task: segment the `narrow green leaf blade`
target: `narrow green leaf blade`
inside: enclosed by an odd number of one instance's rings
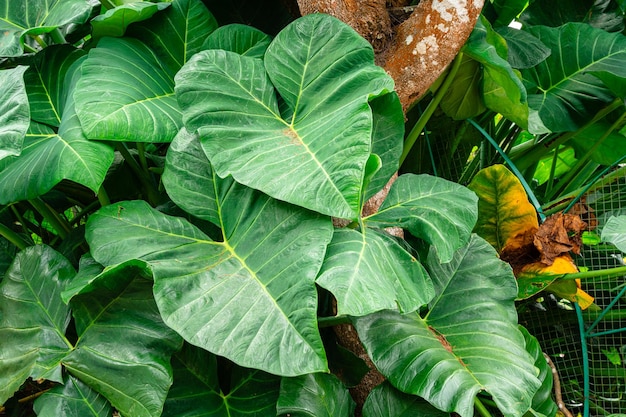
[[[421,264],[390,237],[370,229],[360,232],[350,229],[335,230],[332,240],[327,249],[325,259],[316,283],[333,293],[337,301],[337,315],[363,316],[384,309],[397,309],[403,312],[412,312],[429,302],[435,294],[428,275]]]
[[[152,293],[152,282],[144,278],[142,269],[131,266],[112,273],[102,274],[84,292],[72,298],[71,304],[79,338],[75,348],[64,361],[65,368],[73,375],[107,398],[123,415],[142,417],[159,417],[172,380],[172,370],[169,363],[171,355],[181,347],[182,341],[178,335],[163,323]]]
[[[30,121],[30,115],[29,104],[24,79],[24,74],[27,69],[24,65],[12,69],[0,71],[0,83],[3,87],[0,93],[0,160],[10,156],[18,156],[21,152],[24,140]]]
[[[224,356],[243,366],[253,367],[277,374],[290,376],[327,370],[326,358],[316,323],[317,296],[314,281],[321,264],[323,254],[332,234],[332,227],[329,219],[277,201],[229,180],[222,184],[218,195],[222,227],[226,242],[213,242],[196,228],[182,219],[163,215],[142,202],[123,202],[103,208],[89,219],[86,235],[95,259],[105,265],[117,264],[130,259],[142,259],[152,266],[155,281],[154,294],[165,322],[191,343],[219,355]],[[118,232],[116,236],[101,232],[112,228]]]
[[[394,84],[381,68],[374,66],[372,48],[349,27],[335,19],[325,15],[309,15],[291,24],[276,37],[266,52],[264,61],[230,52],[211,50],[196,54],[176,77],[176,90],[179,102],[185,113],[185,126],[191,131],[198,130],[206,153],[220,177],[231,175],[239,182],[260,190],[278,199],[341,218],[356,218],[360,210],[363,174],[370,151],[372,131],[372,115],[368,103],[369,98],[391,90]],[[285,105],[279,108],[276,92],[285,100]],[[300,192],[305,185],[310,192]]]
[[[530,408],[532,399],[540,384],[535,372],[534,360],[526,350],[524,337],[517,327],[517,316],[514,303],[517,293],[515,278],[508,264],[500,261],[492,247],[474,234],[468,245],[458,250],[451,262],[441,265],[434,254],[428,256],[428,268],[437,294],[426,317],[422,318],[416,314],[401,315],[397,312],[387,311],[356,319],[355,325],[362,341],[374,363],[393,385],[405,392],[421,396],[441,410],[456,412],[464,417],[473,415],[474,396],[481,390],[489,393],[505,416],[520,416]]]
[[[100,4],[84,0],[24,0],[17,3],[13,0],[0,0],[0,56],[20,56],[23,52],[24,37],[29,33],[38,34],[50,32],[56,28],[71,23],[81,24],[86,22],[90,16],[94,8]]]
[[[187,212],[199,218],[210,221],[220,227],[219,209],[215,195],[215,188],[214,173],[209,161],[204,153],[197,134],[190,133],[186,128],[182,128],[172,142],[167,152],[165,166],[162,180],[166,190],[172,201]]]
[[[72,347],[65,337],[65,331],[69,323],[70,315],[69,307],[62,302],[60,294],[66,283],[75,273],[70,263],[61,255],[48,246],[34,246],[26,249],[18,254],[0,284],[0,339],[10,343],[3,343],[3,347],[0,351],[0,403],[4,403],[20,386],[29,377],[36,379],[42,378],[61,382],[61,362]]]
[[[397,226],[406,228],[415,236],[425,240],[436,247],[443,263],[451,259],[455,251],[466,244],[477,219],[477,205],[478,199],[472,191],[458,184],[439,178],[427,175],[404,174],[399,177],[392,186],[386,199],[378,212],[364,219],[367,225],[380,228]]]
[[[331,374],[315,373],[291,378],[282,378],[280,393],[276,407],[276,415],[283,416],[289,416],[293,415],[313,417],[352,417],[356,406],[347,389],[337,377]]]
[[[111,417],[113,410],[108,400],[93,390],[88,386],[73,376],[69,375],[64,378],[64,385],[55,387],[45,393],[34,402],[34,409],[38,417]]]

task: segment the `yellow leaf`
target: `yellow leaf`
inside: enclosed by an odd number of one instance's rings
[[[534,234],[538,229],[538,223],[536,210],[529,202],[525,191],[522,185],[515,175],[502,165],[494,165],[480,171],[474,178],[468,187],[476,193],[479,198],[478,208],[479,212],[478,221],[474,229],[475,232],[486,240],[500,253],[506,245],[508,250],[513,251],[527,245]]]

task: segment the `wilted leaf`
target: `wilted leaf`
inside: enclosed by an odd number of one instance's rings
[[[551,265],[554,259],[565,253],[572,252],[580,255],[581,235],[583,231],[587,230],[587,224],[578,216],[567,213],[557,213],[547,218],[540,226],[534,237],[534,244],[541,256],[541,262],[547,265]]]

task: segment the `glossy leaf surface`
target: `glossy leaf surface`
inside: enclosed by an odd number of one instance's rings
[[[31,34],[36,35],[50,32],[56,28],[71,23],[85,23],[89,17],[95,4],[86,0],[25,0],[17,2],[13,0],[0,0],[0,56],[20,56],[23,52],[24,36]]]
[[[113,410],[108,400],[79,380],[69,374],[64,379],[64,385],[57,386],[46,392],[34,402],[34,409],[38,417],[111,417]]]
[[[416,416],[425,417],[449,417],[450,414],[437,409],[419,397],[407,394],[397,390],[389,382],[384,382],[372,390],[368,396],[363,406],[363,417],[412,417]]]
[[[263,61],[226,51],[208,50],[195,55],[176,76],[176,92],[185,116],[185,126],[191,131],[198,130],[205,151],[217,173],[222,177],[232,174],[237,181],[262,191],[278,199],[341,218],[356,218],[360,210],[363,175],[370,151],[372,131],[372,113],[367,103],[370,97],[392,90],[393,83],[383,70],[373,64],[373,52],[369,44],[346,25],[326,15],[314,14],[298,20],[279,33],[268,48]],[[276,92],[284,99],[284,106],[279,106]]]
[[[153,269],[155,283],[155,298],[165,322],[191,343],[232,360],[238,364],[284,375],[294,375],[327,370],[326,359],[316,323],[317,296],[314,281],[332,232],[329,219],[286,205],[231,181],[223,181],[216,195],[225,242],[214,242],[185,220],[161,214],[142,202],[123,202],[106,207],[91,217],[87,230],[87,237],[95,259],[106,266],[134,259],[146,261]],[[100,231],[117,229],[117,236]]]
[[[553,377],[552,370],[548,364],[538,340],[523,327],[519,326],[520,330],[524,336],[527,350],[535,360],[535,365],[540,371],[538,378],[541,382],[541,386],[533,398],[531,409],[536,413],[546,416],[553,416],[557,415],[557,406],[552,397],[553,391]]]
[[[280,393],[276,407],[276,416],[288,416],[292,415],[314,417],[350,417],[354,415],[355,404],[348,390],[338,378],[332,374],[316,373],[290,378],[282,378]]]
[[[70,308],[61,301],[60,295],[66,283],[75,273],[69,262],[60,254],[47,246],[32,246],[18,254],[0,284],[0,339],[11,343],[4,343],[0,353],[0,403],[5,403],[29,376],[35,379],[44,378],[62,383],[61,370],[61,362],[73,346],[65,337],[65,332],[70,320]]]
[[[524,238],[524,236],[536,232],[538,228],[538,222],[535,208],[529,202],[525,191],[518,178],[503,165],[494,165],[480,171],[474,178],[468,187],[478,195],[479,199],[478,206],[479,216],[474,231],[488,242],[500,253],[507,243],[511,244]]]
[[[71,299],[71,303],[78,339],[74,349],[64,361],[65,368],[73,375],[107,398],[123,415],[142,417],[159,417],[167,394],[172,381],[172,371],[169,363],[171,355],[180,348],[182,339],[163,323],[152,293],[152,282],[142,276],[142,270],[138,268],[125,268],[113,273],[104,273]]]
[[[528,101],[530,107],[536,111],[546,127],[555,132],[576,130],[587,120],[596,113],[602,104],[613,100],[614,96],[612,92],[599,77],[610,76],[613,83],[622,86],[626,83],[626,67],[622,65],[626,57],[626,38],[621,34],[611,34],[583,23],[569,23],[559,28],[552,28],[541,26],[531,28],[530,32],[553,51],[551,55],[536,67],[522,71],[525,84],[529,90]]]
[[[355,325],[362,341],[374,363],[393,385],[405,392],[421,396],[437,408],[465,416],[473,415],[474,396],[481,390],[489,393],[505,416],[520,416],[529,409],[534,392],[541,386],[534,369],[534,359],[527,353],[523,336],[517,327],[517,316],[514,303],[517,292],[515,279],[509,266],[498,259],[494,249],[486,242],[474,234],[468,245],[458,250],[451,262],[444,264],[438,262],[435,254],[429,254],[427,268],[435,286],[436,296],[430,304],[428,313],[423,319],[415,313],[404,315],[389,310],[354,320]]]
[[[362,316],[385,309],[398,309],[402,312],[412,312],[429,302],[434,294],[432,284],[422,265],[389,236],[369,229],[360,232],[346,228],[335,231],[332,240],[327,249],[325,259],[316,283],[331,292],[337,300],[337,315]]]
[[[123,36],[127,28],[130,24],[148,19],[156,13],[170,6],[170,3],[133,2],[116,7],[107,11],[91,20],[91,24],[93,29],[92,36],[95,39],[99,39],[105,36],[115,37],[119,37]]]
[[[436,247],[443,263],[449,261],[455,251],[467,243],[477,218],[477,197],[473,192],[458,184],[439,178],[427,175],[404,174],[397,179],[392,186],[387,197],[377,213],[364,219],[367,225],[378,227],[388,227],[399,226],[407,229],[415,236],[425,240]]]
[[[29,122],[30,117],[29,104],[23,77],[27,67],[21,66],[13,69],[5,70],[0,71],[0,83],[3,87],[0,93],[0,160],[8,156],[16,156],[20,154]]]
[[[210,34],[204,43],[203,49],[221,49],[237,53],[241,55],[262,59],[271,41],[271,37],[257,29],[247,25],[239,24],[231,24],[220,27]]]

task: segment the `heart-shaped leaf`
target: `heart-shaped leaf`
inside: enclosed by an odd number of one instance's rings
[[[495,28],[497,33],[505,39],[508,50],[507,60],[513,68],[519,69],[530,68],[535,66],[547,58],[551,54],[551,50],[535,37],[528,32],[506,26]]]
[[[142,259],[152,267],[155,282],[154,293],[164,321],[191,343],[245,366],[289,376],[327,370],[326,360],[316,321],[317,295],[314,280],[319,270],[325,249],[332,236],[332,226],[328,218],[277,201],[227,179],[219,184],[216,195],[225,242],[214,242],[185,220],[164,215],[151,208],[144,202],[124,202],[105,207],[90,217],[86,233],[94,258],[104,265],[112,265],[132,259]],[[102,231],[116,229],[116,236]]]
[[[288,416],[292,415],[314,417],[350,417],[354,415],[355,404],[350,395],[349,391],[337,377],[331,374],[316,373],[290,378],[282,378],[280,393],[276,407],[276,416]]]
[[[42,378],[62,382],[60,362],[73,347],[64,335],[70,319],[70,310],[62,301],[60,295],[66,283],[75,273],[70,263],[61,255],[49,247],[40,245],[27,248],[18,254],[0,284],[0,339],[11,343],[4,343],[0,353],[0,403],[5,403],[29,376],[35,379]]]
[[[172,371],[169,362],[172,354],[181,347],[181,338],[163,323],[152,293],[152,281],[143,277],[143,269],[131,265],[125,268],[119,268],[113,272],[106,271],[98,276],[78,294],[71,299],[71,304],[78,337],[75,348],[64,360],[65,367],[75,376],[108,399],[123,415],[142,417],[160,417],[167,393],[172,382]]]
[[[25,74],[25,78],[27,85],[28,97],[31,110],[31,118],[36,122],[54,127],[59,127],[67,100],[67,94],[71,86],[70,79],[74,70],[69,68],[86,53],[67,45],[52,45],[36,55],[34,61]]]
[[[337,300],[337,314],[344,314],[352,316],[361,316],[385,309],[398,309],[402,312],[412,312],[429,302],[434,294],[432,284],[422,265],[389,236],[367,229],[360,232],[350,229],[335,230],[333,238],[327,249],[325,259],[316,283],[331,292]]]
[[[102,396],[85,384],[71,375],[67,375],[64,379],[64,385],[57,386],[46,392],[34,402],[34,409],[38,417],[108,417],[112,415],[113,410],[107,399]]]
[[[425,175],[404,174],[399,177],[392,186],[387,197],[378,212],[364,219],[367,225],[384,228],[397,226],[406,228],[415,236],[425,240],[436,247],[443,263],[449,261],[455,251],[467,243],[477,218],[477,197],[473,192],[458,184],[436,177]]]
[[[557,28],[539,26],[529,29],[530,33],[551,49],[552,53],[548,58],[535,67],[522,71],[524,81],[529,90],[528,99],[529,106],[537,112],[544,125],[553,132],[574,131],[595,114],[602,105],[614,99],[614,94],[599,77],[606,75],[623,91],[626,80],[626,66],[622,65],[626,57],[626,38],[620,33],[611,34],[583,23],[569,23]]]
[[[12,69],[0,71],[0,83],[3,87],[0,93],[0,160],[8,156],[18,156],[21,152],[24,138],[28,128],[30,117],[29,104],[23,77],[27,67],[21,66]]]
[[[169,392],[162,417],[191,417],[195,416],[212,417],[244,417],[252,415],[262,417],[276,417],[276,402],[279,394],[280,378],[257,370],[244,369],[235,365],[230,368],[230,385],[224,384],[226,391],[221,391],[218,379],[219,369],[214,355],[194,346],[187,345],[173,358],[174,376],[174,384]]]
[[[9,157],[0,161],[0,189],[5,190],[0,195],[0,204],[30,199],[45,194],[61,181],[67,179],[83,185],[95,192],[99,190],[107,171],[113,160],[114,152],[110,145],[86,140],[72,105],[65,113],[57,134],[50,127],[32,122],[26,137],[21,155],[17,157]]]
[[[373,389],[368,396],[363,406],[363,417],[411,417],[415,416],[426,417],[449,417],[450,414],[437,409],[419,397],[401,392],[396,389],[388,382],[384,382]]]
[[[176,91],[179,102],[184,111],[184,124],[191,131],[198,131],[205,151],[214,168],[221,177],[232,174],[237,181],[262,191],[278,199],[341,218],[356,218],[360,211],[364,169],[370,153],[372,130],[372,113],[367,103],[370,97],[390,91],[393,87],[392,79],[380,68],[374,65],[372,47],[348,26],[327,15],[313,14],[299,19],[280,32],[268,48],[263,61],[231,52],[211,50],[196,54],[176,76]],[[285,102],[280,107],[276,92]]]
[[[479,115],[486,109],[480,91],[480,83],[482,76],[482,69],[479,63],[470,57],[464,55],[460,66],[449,89],[446,92],[440,103],[441,109],[454,120],[462,120]]]
[[[58,27],[73,23],[79,24],[87,22],[94,8],[100,4],[85,0],[22,0],[17,7],[14,0],[0,0],[0,56],[20,56],[23,52],[24,38],[28,35],[37,35],[50,32]]]
[[[92,38],[97,40],[105,36],[116,37],[122,37],[126,31],[127,27],[133,23],[148,19],[156,13],[170,6],[171,3],[155,3],[142,1],[124,4],[109,10],[91,20],[92,29]]]
[[[271,41],[271,37],[257,29],[247,25],[239,24],[230,24],[221,27],[214,31],[205,41],[202,49],[218,49],[225,50],[237,53],[241,55],[258,58],[262,59]]]
[[[540,384],[536,376],[533,359],[526,350],[524,337],[517,327],[517,317],[514,301],[517,295],[517,286],[510,267],[499,259],[492,246],[474,234],[468,245],[458,250],[449,264],[440,264],[435,254],[429,254],[427,268],[435,286],[436,296],[429,306],[429,311],[423,319],[416,313],[402,315],[393,311],[385,311],[355,319],[355,326],[363,343],[376,366],[394,386],[405,392],[421,396],[437,408],[465,416],[473,415],[474,397],[480,391],[487,391],[505,416],[520,416],[530,408],[531,401]]]
[[[163,183],[169,196],[176,204],[187,212],[199,218],[210,221],[220,227],[220,216],[215,194],[214,174],[210,164],[202,148],[197,134],[192,134],[184,127],[173,140],[167,152],[164,172],[162,178]]]

